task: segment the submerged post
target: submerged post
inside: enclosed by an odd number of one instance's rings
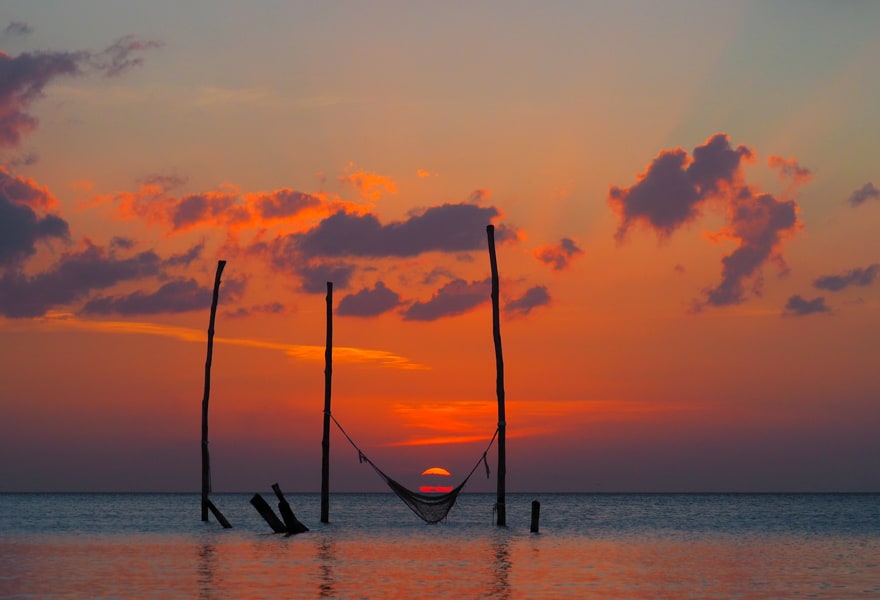
[[[208,412],[210,388],[210,375],[212,360],[214,329],[216,312],[219,296],[219,289],[223,270],[226,264],[226,260],[219,260],[215,277],[207,340],[207,355],[205,369],[204,392],[202,405],[201,442],[202,471],[201,484],[201,521],[208,521],[208,514],[211,504],[208,495],[211,490],[210,460],[208,446]]]
[[[332,367],[332,290],[333,286],[332,282],[327,282],[326,311],[326,335],[325,358],[325,389],[323,421],[322,454],[321,516],[319,520],[323,523],[329,523],[329,465],[330,439],[331,395]]]
[[[497,492],[496,507],[497,513],[497,526],[506,526],[505,488],[506,472],[506,426],[503,363],[502,347],[500,330],[499,281],[494,239],[494,226],[490,224],[487,228],[487,232],[491,272],[491,296],[493,312],[493,333],[496,361],[496,392],[498,403],[498,447]]]
[[[540,502],[537,500],[532,500],[531,510],[530,533],[539,533],[540,507]]]

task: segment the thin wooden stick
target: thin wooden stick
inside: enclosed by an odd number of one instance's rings
[[[201,444],[202,467],[201,488],[201,521],[208,521],[208,514],[210,507],[210,502],[208,495],[211,490],[211,482],[210,461],[208,445],[208,412],[210,389],[210,376],[212,360],[214,331],[216,312],[219,296],[219,289],[223,270],[226,264],[226,260],[219,260],[216,272],[208,332],[207,349],[207,355],[205,367],[204,394],[202,403]]]
[[[490,224],[487,229],[492,285],[491,295],[493,311],[493,333],[496,361],[496,392],[498,403],[498,454],[497,495],[496,504],[497,516],[496,525],[501,526],[506,526],[505,488],[506,482],[506,424],[503,356],[500,329],[499,280],[494,238],[494,226]]]
[[[332,282],[327,282],[326,311],[325,380],[324,414],[323,423],[322,454],[321,516],[319,520],[323,523],[329,523],[329,475],[331,396],[332,368],[332,296],[333,286]]]

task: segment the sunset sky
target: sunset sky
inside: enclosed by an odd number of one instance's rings
[[[320,490],[326,282],[334,283],[333,414],[371,460],[406,484],[420,485],[431,466],[451,471],[440,483],[456,484],[478,462],[497,424],[486,224],[494,224],[499,262],[507,408],[508,491],[880,491],[880,77],[880,2],[415,2],[3,0],[0,17],[0,491],[198,491],[206,331],[217,260],[226,260],[217,318],[210,412],[214,491],[265,491],[276,480],[288,492]],[[384,491],[383,483],[334,428],[331,491]],[[491,479],[480,466],[466,491],[495,490],[495,447],[488,454]]]

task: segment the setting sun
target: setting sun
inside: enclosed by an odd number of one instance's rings
[[[451,474],[447,469],[440,467],[430,467],[421,473],[421,475],[433,475],[446,476],[450,476]]]

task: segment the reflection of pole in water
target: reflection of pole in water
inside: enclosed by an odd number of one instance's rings
[[[317,560],[319,568],[319,598],[333,598],[337,597],[335,591],[335,580],[333,574],[333,564],[336,560],[336,548],[334,543],[326,539],[322,539],[317,548]]]
[[[204,543],[198,547],[199,557],[198,570],[199,599],[206,600],[216,597],[216,588],[214,580],[214,575],[216,563],[215,548],[214,544]]]
[[[493,577],[491,597],[496,598],[505,599],[510,598],[511,592],[509,581],[509,576],[511,567],[510,552],[510,545],[509,536],[498,536],[492,544],[493,550]]]

